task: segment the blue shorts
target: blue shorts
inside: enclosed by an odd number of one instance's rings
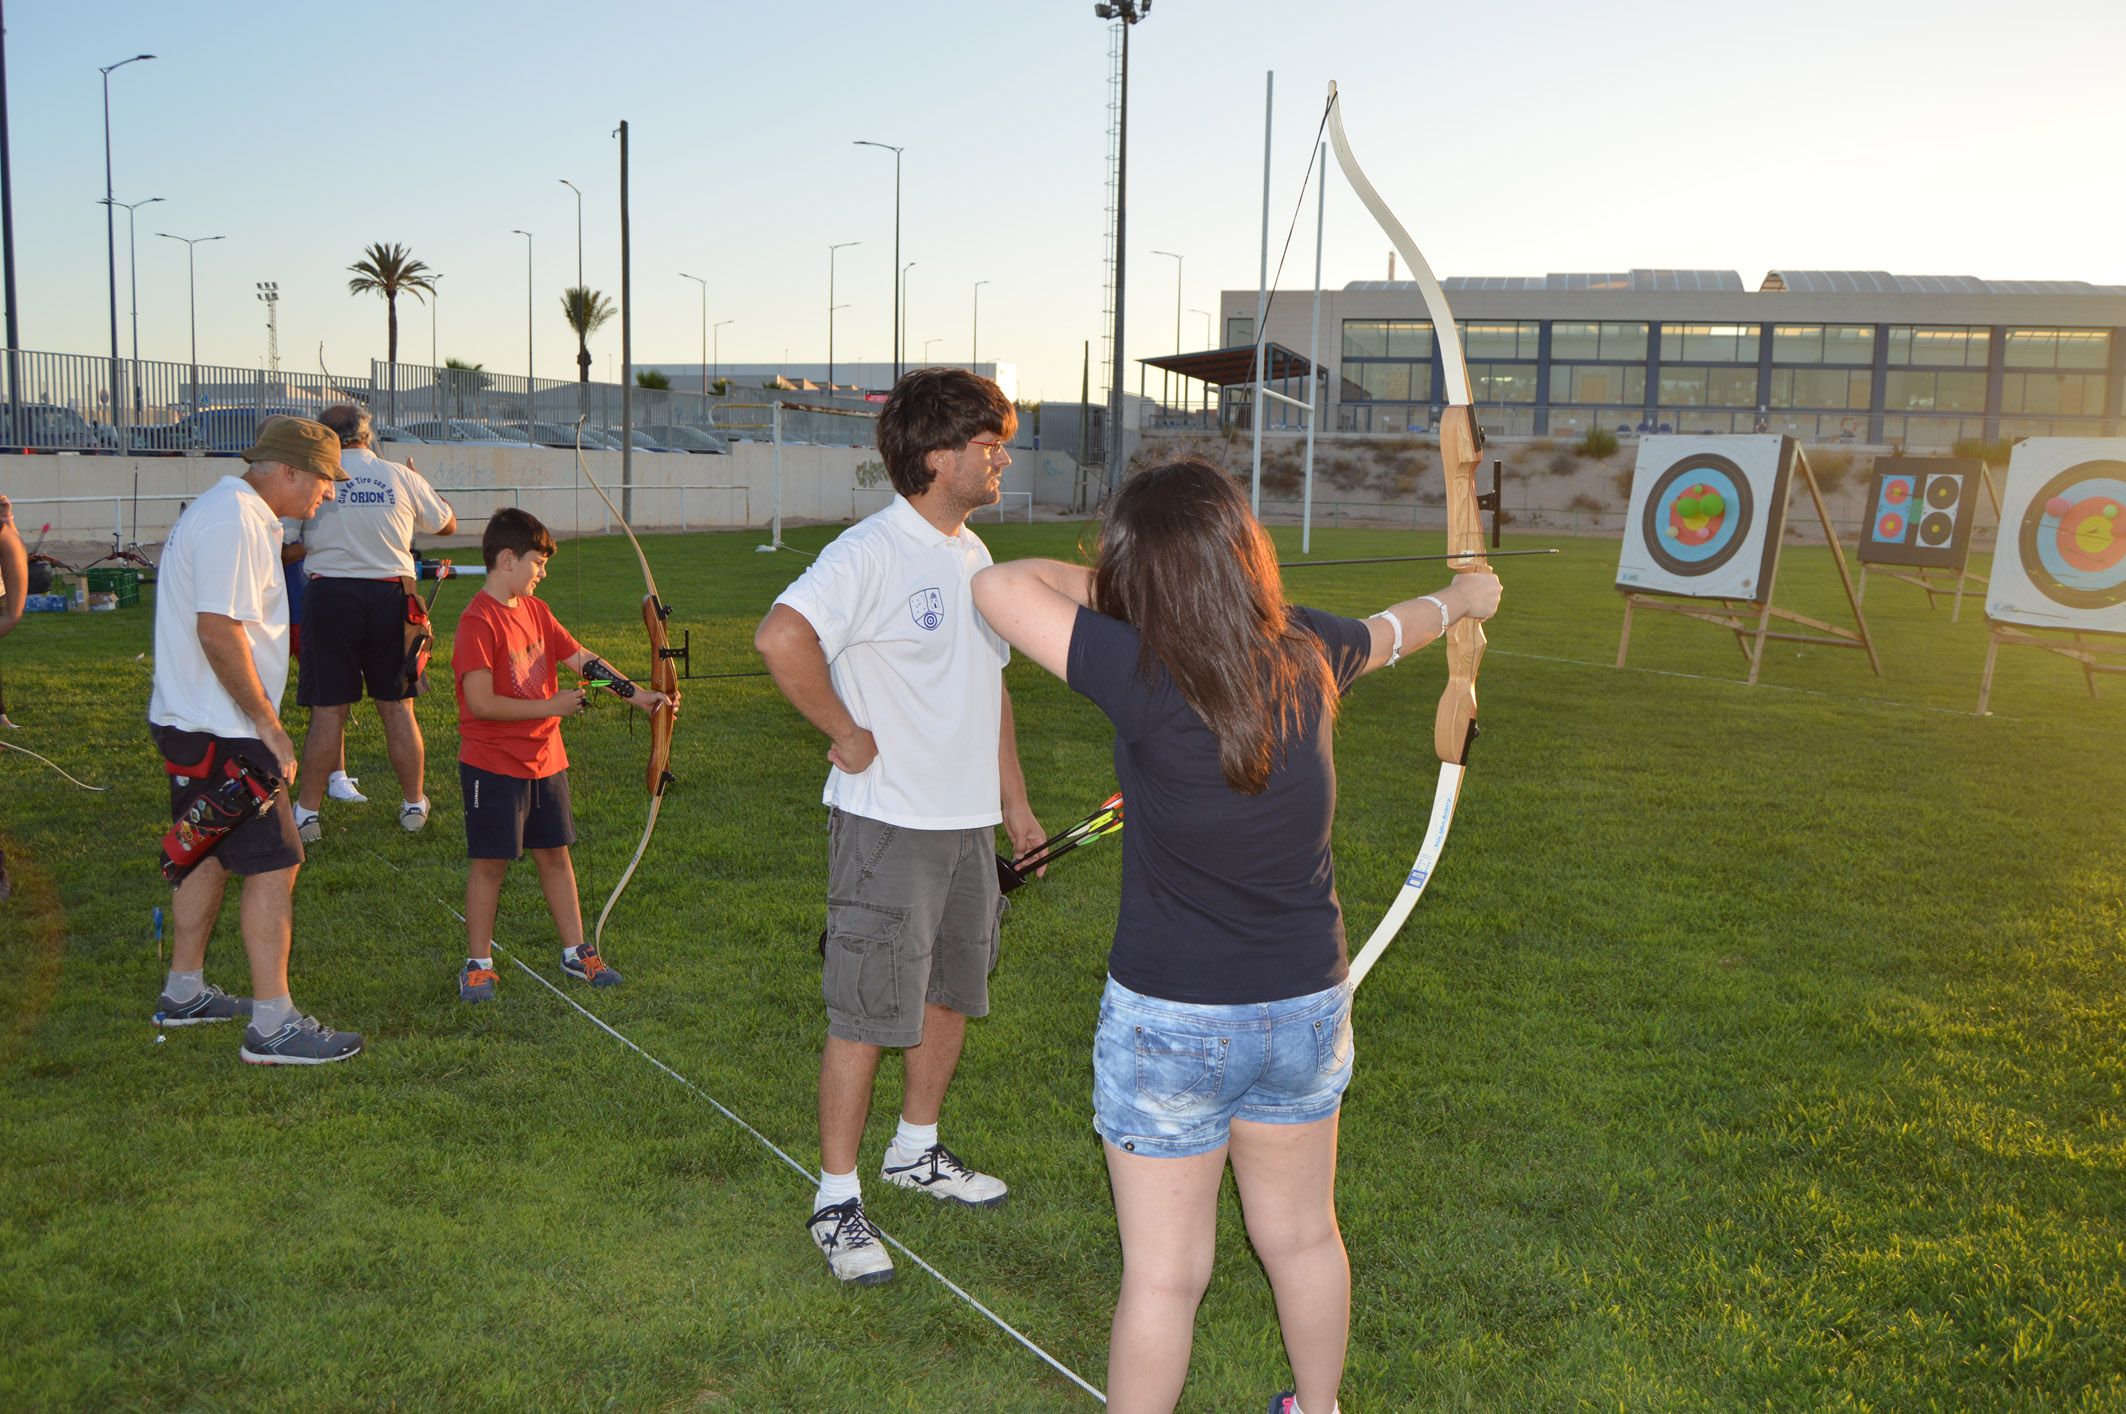
[[[1095,1126],[1105,1140],[1126,1151],[1151,1157],[1178,1158],[1210,1152],[1229,1142],[1231,1120],[1292,1124],[1313,1122],[1336,1114],[1353,1070],[1351,991],[1347,983],[1308,995],[1268,1003],[1201,1005],[1163,1000],[1136,993],[1110,978],[1103,994],[1094,1048]]]

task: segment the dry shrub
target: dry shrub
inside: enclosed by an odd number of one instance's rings
[[[1820,490],[1826,493],[1833,492],[1844,484],[1852,472],[1856,459],[1854,452],[1841,450],[1821,450],[1808,454],[1808,461]]]
[[[1612,481],[1618,501],[1625,506],[1629,506],[1634,475],[1634,468],[1618,468],[1613,474]]]
[[[1554,477],[1566,477],[1576,474],[1581,460],[1579,453],[1574,449],[1557,450],[1551,454],[1545,468],[1548,474]]]
[[[1567,506],[1569,510],[1601,513],[1611,509],[1593,495],[1584,492],[1574,496]]]

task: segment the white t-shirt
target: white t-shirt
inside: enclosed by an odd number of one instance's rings
[[[158,567],[155,607],[154,676],[148,715],[151,722],[228,738],[256,738],[259,728],[236,704],[214,673],[199,639],[196,615],[206,611],[241,621],[260,683],[277,711],[286,682],[290,645],[286,591],[280,563],[282,526],[256,491],[242,477],[226,476],[186,508],[168,535]]]
[[[414,533],[437,533],[452,517],[452,509],[417,471],[379,457],[368,448],[343,448],[340,462],[350,478],[335,484],[333,499],[322,504],[301,538],[308,551],[301,565],[313,577],[381,579],[413,575],[415,566],[410,547]]]
[[[943,536],[903,497],[839,535],[777,600],[803,615],[818,635],[829,664],[833,687],[856,721],[874,734],[879,755],[863,773],[852,775],[831,766],[822,801],[852,814],[910,828],[941,830],[995,826],[1001,819],[999,756],[1003,669],[1010,651],[975,610],[969,582],[992,558],[971,528]]]

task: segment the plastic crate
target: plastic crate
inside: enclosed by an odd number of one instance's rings
[[[85,571],[88,590],[92,593],[115,593],[117,606],[122,608],[138,605],[140,601],[141,574],[137,569],[125,567],[91,568]]]

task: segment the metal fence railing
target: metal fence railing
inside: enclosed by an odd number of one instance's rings
[[[81,452],[238,453],[253,443],[260,420],[278,414],[312,416],[336,402],[369,408],[384,440],[574,447],[580,418],[586,450],[619,450],[624,391],[618,383],[536,379],[497,370],[372,361],[359,369],[310,373],[19,350],[0,354],[0,448]],[[770,399],[781,403],[785,445],[873,445],[868,417],[877,409],[862,398],[823,393],[784,395],[756,388],[733,388],[723,394],[639,387],[632,389],[633,440],[637,450],[722,451],[730,440],[775,441]]]

